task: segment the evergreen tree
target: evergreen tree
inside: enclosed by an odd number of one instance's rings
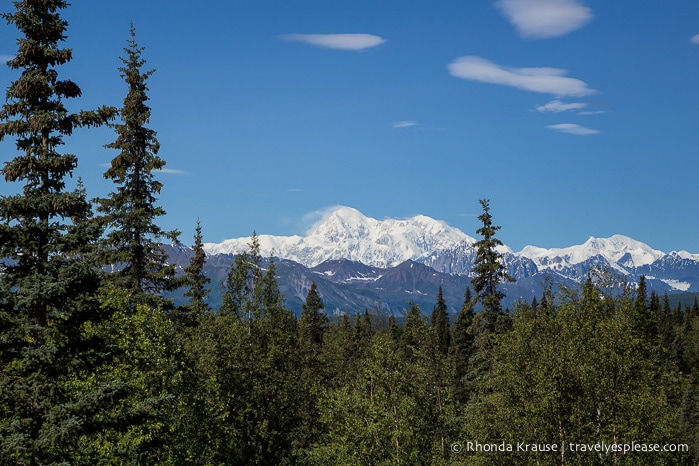
[[[647,287],[644,275],[640,275],[639,281],[636,293],[636,305],[639,311],[645,312],[647,308]]]
[[[660,318],[661,309],[660,300],[658,294],[653,289],[650,296],[649,311],[656,315],[656,319]]]
[[[450,387],[454,377],[453,365],[447,357],[449,353],[451,337],[446,303],[444,302],[442,287],[438,289],[437,301],[432,313],[429,331],[429,342],[425,347],[426,360],[425,369],[430,381],[430,392],[433,405],[432,418],[427,421],[432,423],[436,437],[437,455],[440,460],[446,460],[448,455],[446,445],[447,438],[446,423],[448,407],[451,397]]]
[[[353,327],[353,339],[354,353],[358,359],[361,359],[368,347],[374,334],[373,326],[369,312],[366,309],[363,315],[359,312],[356,312]]]
[[[387,332],[391,340],[391,341],[398,342],[401,334],[401,330],[397,323],[394,315],[389,316]]]
[[[440,285],[438,292],[437,301],[432,313],[430,328],[434,333],[436,350],[443,356],[446,356],[449,350],[450,342],[449,317],[447,311],[447,306],[444,300],[442,288]]]
[[[413,302],[408,302],[409,310],[407,311],[405,323],[400,345],[401,353],[404,359],[410,362],[415,362],[419,356],[426,343],[427,335],[427,327],[419,306]]]
[[[257,285],[263,278],[261,262],[259,241],[256,232],[253,231],[248,251],[237,254],[227,276],[220,312],[221,314],[237,316],[239,322],[247,321],[249,325],[253,319],[258,318],[263,308],[260,302],[261,293],[255,291],[260,289]]]
[[[166,163],[158,154],[160,147],[155,131],[147,127],[152,112],[146,103],[149,99],[147,81],[155,70],[142,71],[145,61],[142,57],[143,48],[137,45],[135,30],[132,24],[125,58],[120,58],[124,66],[118,68],[129,89],[120,112],[122,123],[113,125],[118,139],[104,147],[119,150],[118,155],[112,161],[104,176],[118,185],[117,190],[104,199],[98,199],[98,211],[103,214],[102,221],[108,230],[101,256],[102,263],[122,267],[111,276],[117,285],[130,291],[134,301],[150,304],[171,305],[167,300],[155,298],[163,291],[170,291],[177,287],[174,265],[167,264],[167,256],[159,244],[162,239],[177,241],[178,231],[165,231],[156,224],[156,219],[165,215],[164,209],[157,205],[157,197],[163,185],[155,179],[154,172],[163,168]]]
[[[647,286],[645,276],[641,275],[639,281],[636,291],[636,296],[633,316],[638,329],[645,335],[651,338],[657,339],[657,330],[658,328],[656,318],[657,318],[656,313],[650,310],[647,292]]]
[[[493,226],[488,199],[482,199],[480,202],[484,212],[478,217],[483,226],[476,231],[484,238],[475,243],[476,257],[472,271],[472,284],[483,307],[483,311],[476,315],[469,331],[473,336],[473,351],[469,360],[469,368],[463,380],[466,384],[465,389],[471,391],[488,386],[488,378],[491,374],[492,353],[495,343],[495,335],[507,330],[507,319],[502,308],[501,301],[505,295],[497,287],[504,281],[511,281],[515,280],[507,273],[501,259],[501,255],[496,248],[502,245],[501,241],[495,237],[495,233],[499,230],[501,226]]]
[[[320,310],[324,309],[324,305],[317,291],[317,284],[313,282],[308,292],[305,303],[302,306],[301,317],[299,323],[299,327],[302,345],[314,353],[318,352],[322,346],[324,332],[328,322],[327,316]]]
[[[276,277],[276,267],[274,259],[271,254],[267,261],[267,269],[261,278],[258,296],[259,301],[264,313],[281,312],[286,313],[287,311],[284,307],[284,299],[279,289]]]
[[[88,258],[100,232],[90,220],[91,210],[81,183],[74,191],[66,190],[66,179],[77,166],[77,156],[58,152],[66,137],[78,128],[103,125],[113,117],[114,109],[105,106],[95,111],[69,112],[64,101],[81,96],[81,89],[72,81],[59,79],[57,68],[71,61],[72,51],[60,46],[66,37],[67,23],[59,14],[68,4],[61,0],[27,0],[14,2],[15,12],[1,14],[7,23],[15,25],[23,36],[17,40],[18,52],[7,64],[12,70],[22,70],[19,78],[7,87],[5,103],[0,110],[0,141],[9,136],[16,137],[17,156],[3,165],[2,172],[6,182],[24,182],[21,194],[0,197],[0,311],[0,464],[41,464],[73,462],[78,454],[76,447],[81,437],[99,433],[101,426],[97,416],[109,403],[106,398],[117,395],[117,384],[86,387],[84,375],[104,363],[108,353],[101,338],[86,336],[84,328],[108,318],[100,311],[97,296],[101,276]]]
[[[194,254],[190,259],[190,263],[184,270],[185,281],[188,287],[184,294],[185,297],[189,298],[189,306],[190,312],[197,316],[201,316],[209,310],[206,300],[210,292],[206,285],[211,281],[203,272],[203,268],[206,262],[206,255],[203,248],[201,223],[197,220],[197,226],[195,230],[193,249]]]
[[[494,330],[497,318],[502,311],[501,301],[505,296],[497,287],[504,281],[514,281],[513,277],[508,274],[505,267],[502,263],[501,254],[495,249],[503,244],[499,239],[495,238],[495,233],[502,227],[493,225],[488,199],[480,199],[480,203],[484,212],[478,217],[482,225],[476,232],[483,238],[475,243],[476,257],[471,271],[473,275],[472,284],[482,304],[489,326]]]
[[[464,298],[464,302],[453,326],[451,342],[451,352],[454,363],[454,392],[456,400],[463,403],[469,400],[464,378],[468,371],[469,361],[474,351],[474,335],[471,333],[475,315],[474,309],[475,305],[475,300],[472,295],[471,288],[467,287]]]

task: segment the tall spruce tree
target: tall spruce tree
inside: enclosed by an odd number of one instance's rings
[[[493,225],[490,210],[490,199],[480,199],[480,203],[484,212],[477,218],[482,222],[482,226],[475,232],[483,237],[475,243],[476,257],[471,271],[473,275],[472,282],[474,289],[480,300],[492,331],[496,324],[497,316],[503,311],[501,302],[505,295],[498,287],[502,282],[515,280],[507,272],[502,262],[501,254],[495,249],[503,244],[494,234],[502,227]]]
[[[262,294],[260,294],[258,284],[263,279],[259,240],[255,231],[253,231],[248,251],[238,253],[235,257],[225,283],[220,311],[221,315],[235,315],[241,321],[247,321],[248,325],[262,313],[264,307],[260,301]]]
[[[454,364],[454,378],[453,389],[456,400],[463,403],[468,402],[468,394],[464,378],[468,371],[469,365],[469,361],[474,351],[474,336],[472,332],[475,315],[474,309],[476,300],[472,296],[471,288],[467,287],[464,298],[464,301],[452,329],[451,346],[451,353]]]
[[[305,303],[302,306],[301,317],[299,321],[299,328],[302,346],[309,349],[313,353],[317,353],[322,346],[324,333],[328,323],[328,319],[325,313],[321,312],[324,307],[322,300],[317,291],[317,284],[313,282],[308,292]]]
[[[210,292],[207,286],[211,279],[204,275],[203,270],[206,260],[206,255],[203,249],[203,241],[201,224],[198,219],[195,231],[193,249],[193,254],[188,265],[184,270],[185,276],[185,281],[188,288],[183,295],[189,299],[189,311],[195,316],[200,316],[209,310],[206,300]]]
[[[15,11],[1,16],[20,31],[17,54],[6,63],[12,70],[22,70],[19,78],[7,87],[5,103],[0,111],[0,141],[9,136],[16,137],[17,156],[3,165],[2,172],[6,182],[24,182],[22,193],[0,197],[0,372],[0,464],[69,464],[78,453],[76,447],[80,437],[100,430],[94,414],[107,404],[104,399],[109,388],[101,386],[88,389],[79,382],[80,378],[102,362],[106,352],[100,339],[87,337],[83,328],[88,322],[97,323],[106,317],[99,309],[96,293],[100,283],[99,272],[88,259],[90,250],[99,236],[99,230],[90,221],[91,209],[82,186],[69,191],[65,180],[77,166],[77,156],[59,153],[59,148],[76,128],[103,125],[113,117],[114,109],[106,106],[94,111],[69,112],[64,101],[81,96],[81,90],[73,81],[59,79],[57,68],[72,60],[72,50],[60,46],[66,38],[67,23],[59,14],[68,4],[60,0],[27,0],[14,2]]]
[[[464,389],[472,394],[487,386],[487,381],[491,375],[493,349],[495,345],[495,334],[505,332],[507,318],[504,314],[501,302],[505,295],[498,288],[502,282],[515,280],[506,271],[505,267],[502,263],[500,253],[495,249],[503,243],[494,236],[501,227],[493,225],[488,199],[480,199],[480,203],[484,212],[478,217],[483,226],[476,231],[483,238],[475,244],[476,250],[476,257],[472,271],[472,284],[484,310],[475,316],[469,332],[473,337],[473,351],[469,359],[468,369],[462,380],[464,384]]]
[[[449,317],[447,311],[447,306],[444,300],[442,288],[441,285],[438,290],[437,302],[436,303],[432,313],[430,326],[435,338],[435,346],[440,355],[446,356],[449,350],[450,342]]]
[[[146,127],[150,120],[151,110],[146,103],[149,99],[147,81],[155,70],[142,71],[145,61],[142,57],[143,47],[137,46],[135,29],[132,24],[125,58],[120,58],[124,65],[118,69],[129,88],[120,111],[121,123],[113,125],[118,139],[104,147],[118,150],[119,154],[111,160],[111,166],[103,175],[119,186],[107,198],[99,199],[98,213],[104,214],[102,220],[108,230],[104,246],[101,252],[101,259],[104,264],[118,265],[120,269],[111,276],[118,285],[130,291],[135,302],[169,305],[168,301],[156,298],[163,290],[171,290],[177,287],[174,265],[167,264],[167,256],[160,246],[161,239],[177,240],[178,231],[165,231],[156,224],[156,219],[166,214],[165,210],[156,203],[163,184],[155,179],[154,172],[163,168],[166,163],[158,154],[160,146],[155,131]]]

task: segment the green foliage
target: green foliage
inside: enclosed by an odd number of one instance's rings
[[[112,285],[105,288],[102,303],[103,308],[109,310],[112,317],[108,322],[90,328],[91,332],[107,340],[115,355],[111,363],[92,375],[92,382],[98,384],[102,381],[117,381],[126,394],[118,404],[104,414],[105,428],[94,438],[83,438],[79,448],[80,452],[89,452],[94,464],[116,462],[131,464],[171,464],[168,459],[172,454],[172,414],[176,407],[176,394],[182,385],[183,375],[178,363],[182,356],[182,350],[176,339],[175,328],[171,320],[159,309],[140,304],[134,308],[130,306],[128,292]]]
[[[274,262],[270,260],[266,272],[261,269],[257,239],[254,234],[248,252],[237,256],[228,281],[229,310],[203,318],[199,326],[181,329],[184,350],[185,381],[178,397],[176,464],[291,464],[299,454],[305,433],[301,430],[305,391],[302,382],[302,353],[299,349],[297,321],[293,314],[284,307],[276,282]]]
[[[515,444],[517,442],[558,444],[607,442],[629,443],[633,440],[661,444],[678,442],[677,408],[668,401],[674,393],[682,387],[681,378],[676,372],[659,373],[659,351],[657,340],[645,333],[644,325],[635,318],[635,302],[629,297],[616,297],[603,293],[589,281],[580,292],[568,295],[553,312],[541,312],[525,304],[518,306],[511,331],[498,335],[493,351],[492,375],[483,379],[473,408],[468,414],[468,436],[483,442],[496,439]],[[592,454],[581,455],[569,451],[557,454],[543,453],[499,455],[497,460],[505,465],[519,460],[523,464],[608,464]],[[608,461],[617,464],[677,464],[683,459],[679,454],[636,454],[624,455],[611,453]]]
[[[321,421],[328,427],[328,435],[309,454],[309,464],[348,465],[373,464],[381,465],[404,464],[428,464],[431,458],[432,446],[429,421],[432,417],[428,378],[424,366],[417,364],[408,364],[397,355],[395,343],[384,333],[374,338],[367,357],[363,362],[357,377],[346,385],[328,392],[322,403]]]

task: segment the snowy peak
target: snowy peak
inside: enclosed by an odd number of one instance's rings
[[[614,264],[627,268],[639,267],[650,264],[665,255],[662,251],[656,250],[645,244],[623,235],[614,235],[608,238],[600,238],[590,237],[584,244],[563,248],[557,248],[545,249],[529,245],[516,254],[530,259],[534,261],[540,269],[552,269],[556,270],[581,263],[593,257],[600,256],[606,259],[610,264]]]
[[[604,257],[611,262],[614,262],[627,267],[637,267],[651,263],[665,255],[662,251],[653,249],[646,244],[625,236],[616,234],[608,238],[595,238],[591,237],[583,246],[587,249],[589,253],[596,252]]]
[[[332,242],[352,240],[367,240],[374,241],[378,244],[387,244],[399,242],[406,245],[410,243],[419,244],[422,251],[438,238],[447,242],[475,241],[456,228],[450,227],[444,222],[421,215],[406,219],[387,219],[382,221],[367,217],[357,210],[349,207],[338,207],[313,226],[308,232],[307,237],[323,238]]]
[[[380,222],[372,218],[367,217],[357,210],[349,207],[339,207],[325,215],[323,219],[315,224],[307,233],[307,237],[314,237],[323,238],[333,243],[344,241],[360,240],[367,239],[371,236],[371,232],[375,230]]]
[[[374,267],[392,267],[408,260],[418,260],[439,249],[451,249],[464,242],[472,244],[475,240],[457,229],[450,226],[443,222],[421,215],[406,219],[393,219],[379,220],[365,216],[356,209],[342,206],[330,211],[302,237],[298,236],[285,237],[265,235],[259,235],[261,254],[266,255],[273,254],[279,257],[296,261],[308,267],[313,267],[325,261],[344,259],[355,261]],[[219,244],[208,243],[204,247],[207,253],[212,254],[227,253],[234,254],[247,250],[248,238],[239,238],[225,241]]]

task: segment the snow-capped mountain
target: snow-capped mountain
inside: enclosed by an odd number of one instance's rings
[[[607,260],[613,267],[626,271],[633,268],[651,264],[665,255],[662,251],[653,249],[645,244],[623,235],[614,235],[608,238],[598,238],[590,237],[584,244],[570,247],[546,249],[533,246],[528,246],[523,249],[517,255],[528,258],[534,261],[539,270],[548,269],[559,271],[566,268],[586,261],[595,256],[600,256]]]
[[[456,228],[451,227],[444,222],[424,216],[417,216],[402,220],[393,219],[379,220],[364,216],[358,210],[348,207],[339,207],[329,213],[319,222],[310,229],[306,236],[291,236],[287,237],[266,235],[258,235],[262,256],[272,255],[278,257],[295,261],[307,267],[313,267],[325,261],[344,259],[355,261],[374,267],[392,267],[408,260],[421,260],[437,250],[448,250],[458,247],[461,243],[472,244],[476,241]],[[207,243],[203,246],[207,254],[234,254],[248,250],[249,238],[228,239],[220,244]]]
[[[283,236],[260,235],[259,239],[262,256],[270,255],[299,263],[306,267],[316,267],[327,261],[354,261],[369,267],[387,269],[409,261],[423,264],[442,274],[469,275],[475,258],[475,239],[441,221],[424,216],[417,216],[402,220],[393,219],[379,220],[365,216],[355,209],[347,207],[338,207],[327,214],[303,236]],[[659,291],[699,291],[699,255],[684,251],[667,254],[626,236],[616,235],[608,238],[590,238],[582,244],[568,247],[546,249],[529,245],[516,253],[506,246],[500,248],[508,272],[519,280],[543,274],[557,276],[564,280],[581,281],[595,268],[604,268],[612,270],[632,281],[637,281],[640,275],[646,275],[651,285]],[[234,254],[248,250],[249,238],[236,238],[217,244],[207,243],[204,248],[209,255]],[[372,281],[369,273],[362,281]],[[331,266],[324,273],[330,273]]]

